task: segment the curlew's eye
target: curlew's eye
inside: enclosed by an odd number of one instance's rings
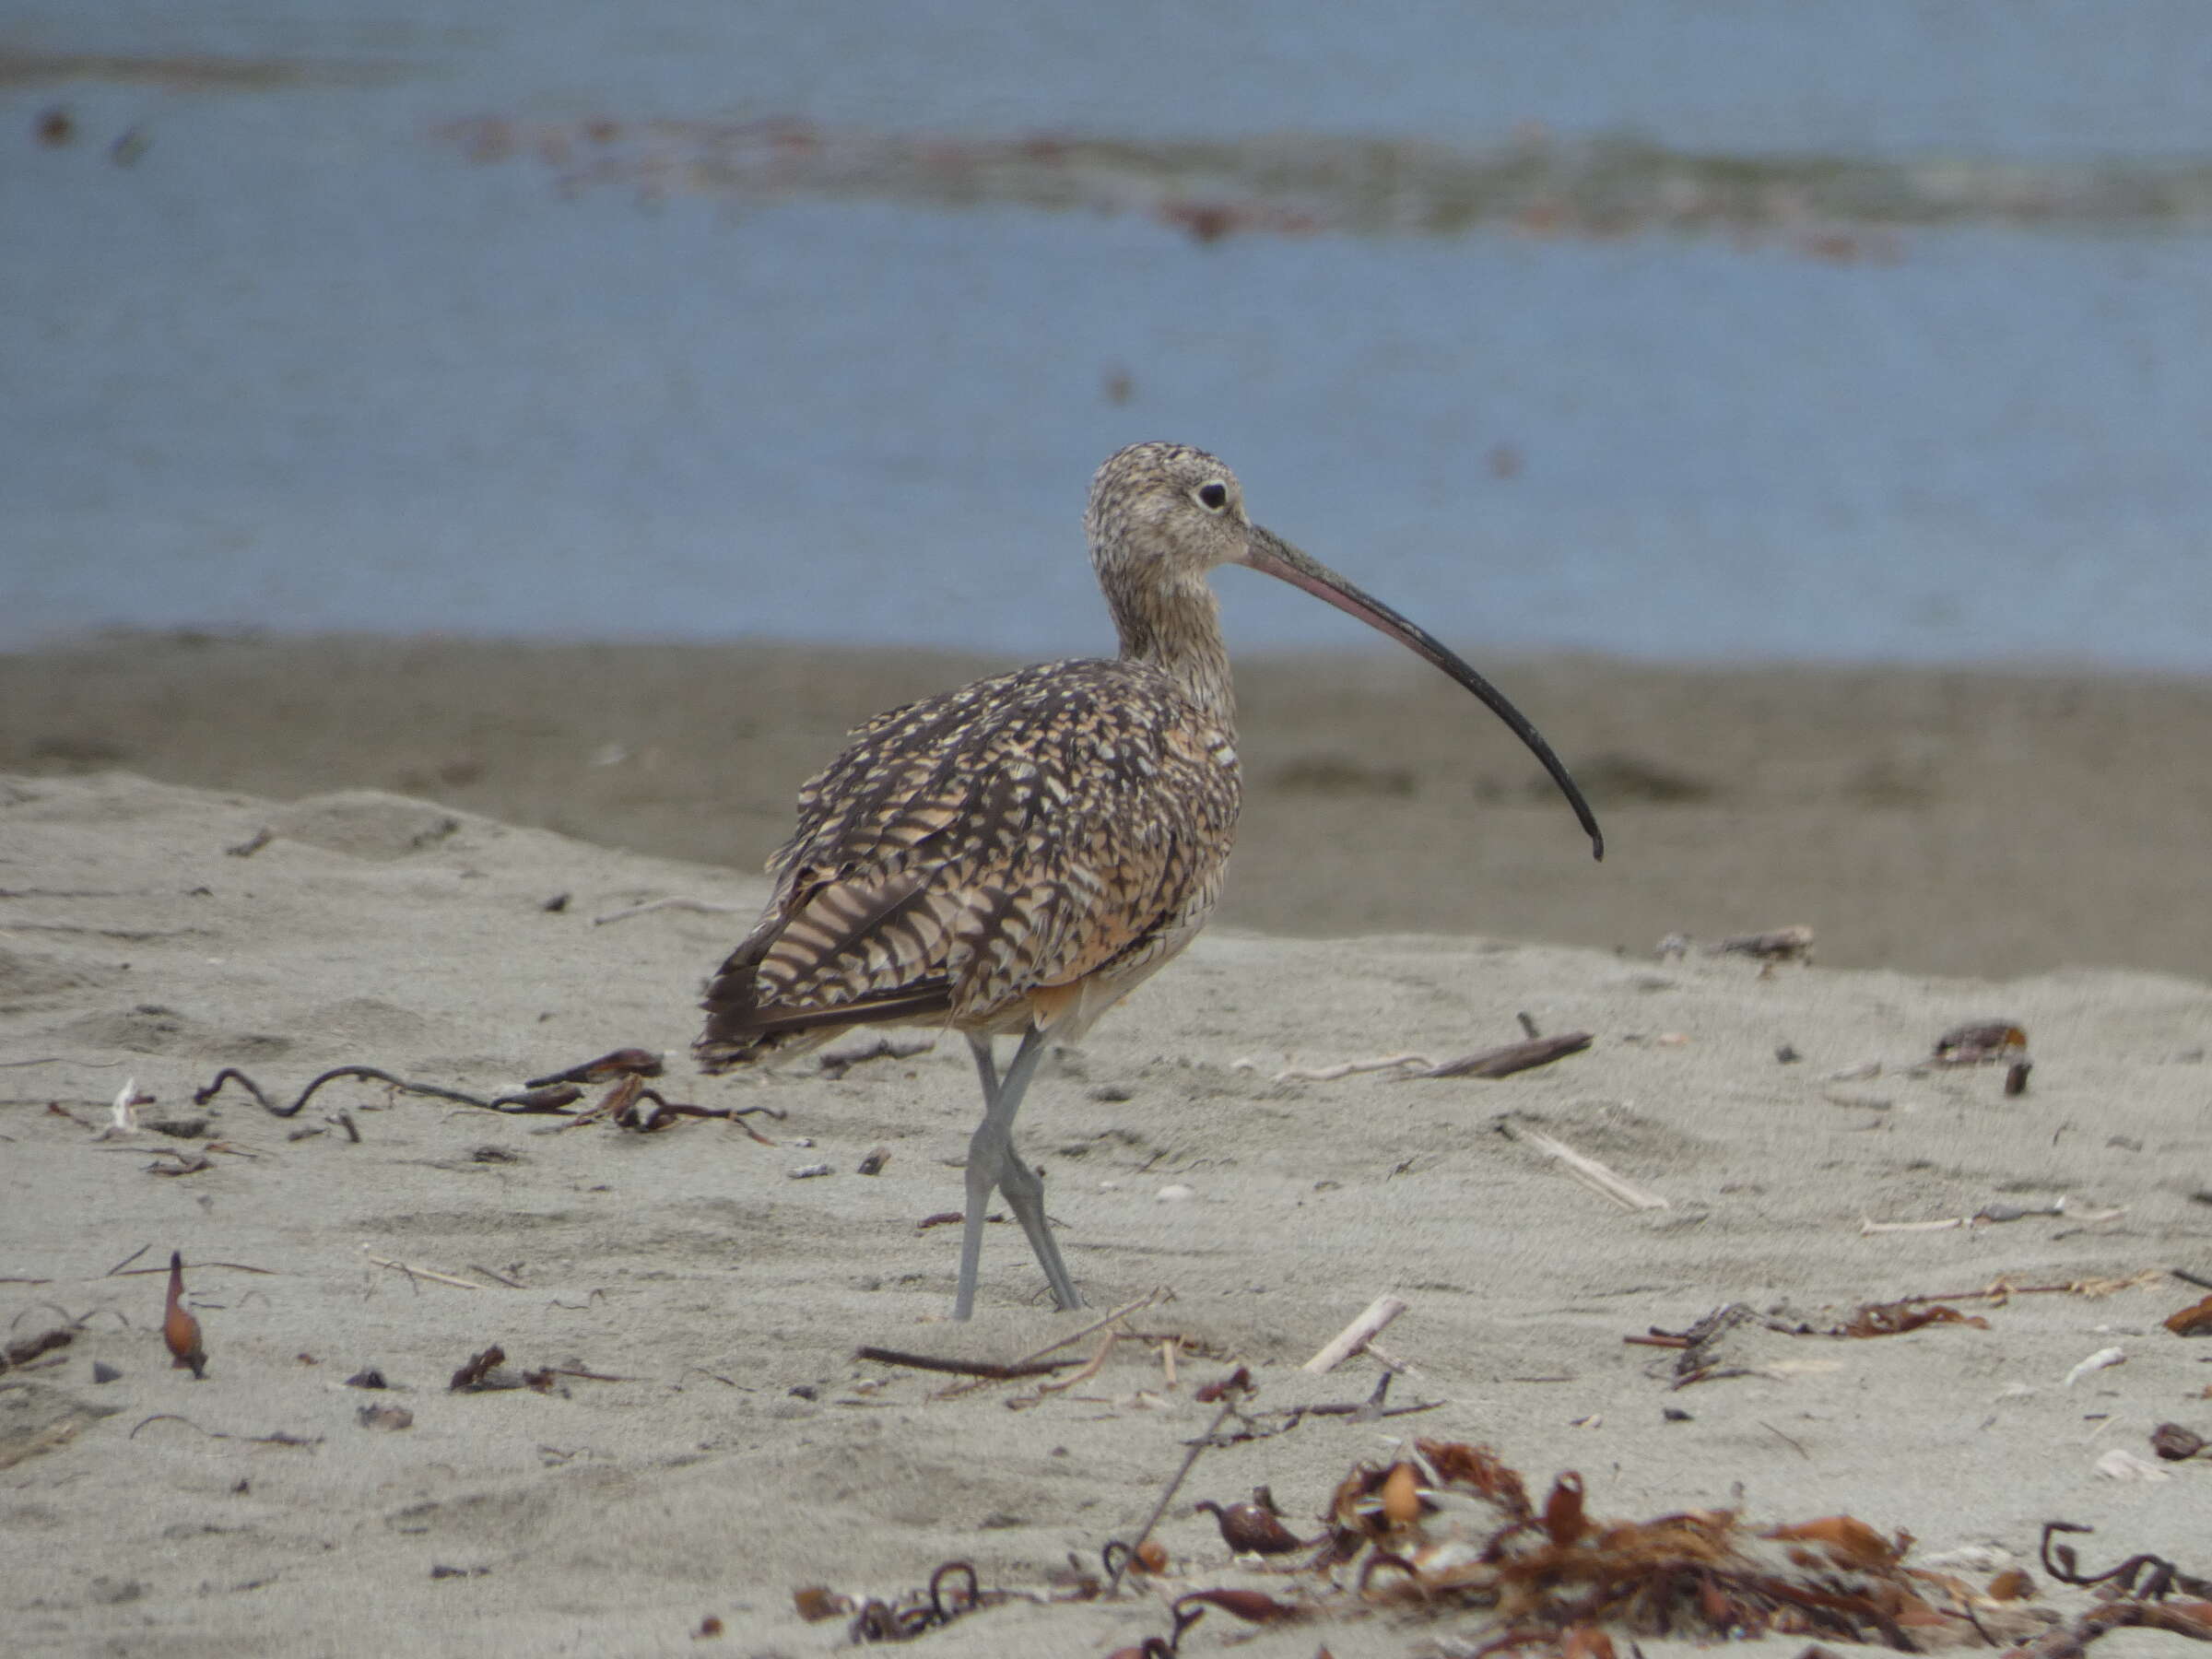
[[[1227,487],[1219,480],[1205,482],[1195,492],[1197,500],[1210,512],[1218,512],[1226,507],[1229,498]]]

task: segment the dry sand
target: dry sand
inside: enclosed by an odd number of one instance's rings
[[[1484,749],[1505,801],[1479,818],[1461,783],[1375,783],[1428,747],[1372,748],[1284,680],[1253,687],[1257,841],[1298,757],[1361,768],[1288,803],[1295,828],[1239,869],[1239,885],[1381,883],[1384,924],[1495,906],[1495,931],[1539,931],[1508,885],[1597,888],[1549,928],[1628,952],[1444,935],[1300,941],[1218,926],[1039,1081],[1022,1123],[1077,1277],[1100,1308],[1168,1287],[1138,1327],[1186,1338],[1172,1390],[1155,1353],[1124,1344],[1091,1381],[1018,1412],[1008,1383],[931,1401],[940,1378],[853,1359],[857,1343],[1007,1359],[1063,1332],[1017,1231],[991,1229],[978,1319],[947,1324],[959,1230],[915,1223],[957,1203],[976,1088],[962,1043],[829,1077],[806,1061],[772,1080],[669,1078],[679,1100],[777,1106],[767,1147],[716,1121],[637,1135],[335,1084],[289,1123],[233,1094],[194,1109],[192,1090],[231,1063],[288,1095],[325,1066],[352,1063],[488,1091],[621,1045],[684,1052],[697,985],[744,919],[660,911],[595,928],[593,917],[662,893],[752,903],[758,881],[339,785],[369,768],[430,765],[418,790],[465,802],[531,762],[537,816],[625,836],[698,809],[710,724],[750,721],[721,833],[750,862],[811,759],[764,708],[644,717],[638,686],[682,654],[507,653],[506,689],[454,712],[456,648],[343,648],[332,674],[271,679],[277,646],[147,646],[106,679],[12,658],[1,703],[18,766],[27,729],[108,736],[133,768],[178,771],[187,750],[289,804],[106,773],[0,779],[0,1306],[9,1341],[68,1322],[76,1341],[0,1377],[0,1640],[10,1653],[829,1653],[843,1627],[796,1620],[796,1585],[891,1595],[955,1557],[1018,1587],[1137,1526],[1211,1412],[1192,1393],[1238,1356],[1271,1406],[1363,1398],[1372,1360],[1317,1379],[1295,1369],[1377,1293],[1412,1305],[1384,1339],[1436,1412],[1377,1423],[1327,1420],[1206,1454],[1160,1530],[1182,1586],[1250,1581],[1187,1502],[1270,1487],[1301,1527],[1353,1461],[1385,1459],[1398,1432],[1490,1444],[1537,1484],[1579,1468],[1602,1516],[1736,1505],[1756,1521],[1848,1512],[1919,1537],[1915,1555],[2025,1559],[2058,1609],[2032,1551],[2044,1519],[2090,1524],[2090,1565],[2147,1549],[2212,1573],[2212,1461],[2114,1481],[2096,1463],[2170,1419],[2212,1434],[2212,1347],[2163,1330],[2188,1284],[1961,1304],[1990,1321],[1872,1340],[1759,1335],[1736,1376],[1671,1392],[1673,1355],[1620,1340],[1738,1301],[1831,1319],[1869,1300],[2212,1267],[2212,990],[2144,969],[2196,943],[2206,852],[2171,818],[2203,786],[2203,688],[1958,677],[1829,677],[1822,697],[1768,683],[1783,755],[1735,702],[1707,735],[1682,709],[1732,680],[1602,667],[1643,696],[1601,718],[1563,665],[1505,677],[1572,758],[1609,748],[1709,779],[1704,801],[1604,805],[1618,863],[1588,868],[1556,803],[1524,801],[1516,759]],[[1094,1655],[1167,1630],[1159,1594],[1111,1604],[996,1608],[928,1639],[942,1653]],[[1274,1082],[1274,1072],[1407,1049],[1443,1058],[1514,1038],[1516,1014],[1598,1035],[1590,1052],[1503,1082]],[[1903,900],[1872,930],[1760,830],[1849,816]],[[1272,1630],[1236,1649],[1267,1659],[1407,1653],[1477,1625],[1459,1616]],[[1909,1072],[1947,1024],[1983,1015],[2022,1021],[2037,1061],[2029,1094],[2004,1098],[2000,1068]],[[1665,926],[1712,933],[1808,919],[1835,945],[1812,970],[1649,951]],[[2023,880],[2063,864],[2064,894],[2146,890],[2136,913],[2173,953],[2078,945],[2081,908]],[[1503,1114],[1605,1161],[1669,1206],[1621,1211],[1497,1128]],[[160,1349],[161,1260],[184,1254],[211,1367],[195,1382]],[[604,1372],[538,1392],[447,1393],[451,1371],[492,1342],[519,1365]],[[143,1119],[211,1116],[209,1139],[94,1136],[126,1078],[157,1099]],[[1991,979],[1833,966],[1860,937],[1922,967],[1963,937]],[[2067,1212],[1935,1232],[1864,1233],[1859,1221],[1926,1221],[2064,1197]],[[1903,775],[1847,813],[1852,768],[1888,746]],[[770,652],[786,696],[824,700],[817,665]],[[1611,933],[1583,931],[1652,890],[1682,898]],[[1962,818],[2047,833],[1948,848]],[[1227,1651],[1235,1624],[1217,1614],[1182,1653]],[[874,678],[806,736],[885,700]],[[2100,886],[2094,819],[2129,867]],[[363,1428],[362,1405],[405,1406],[408,1429]],[[205,1150],[210,1169],[169,1175],[159,1149]],[[1354,830],[1388,842],[1381,859],[1328,852]],[[2069,1370],[2105,1347],[2126,1361],[2066,1385]],[[2041,795],[2012,772],[2061,751]],[[2014,711],[1967,744],[1965,709]],[[2133,1634],[2099,1648],[2110,1659],[2175,1639]],[[1853,687],[1888,725],[1826,704]],[[1405,685],[1371,667],[1350,703]],[[409,1278],[371,1255],[474,1282]],[[390,1392],[344,1387],[374,1364]]]

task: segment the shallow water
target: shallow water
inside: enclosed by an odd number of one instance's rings
[[[1239,466],[1258,515],[1469,648],[1586,648],[1669,658],[2047,658],[2212,671],[2212,586],[2199,574],[2212,423],[2212,240],[2192,210],[2136,211],[2144,181],[2197,178],[2212,148],[2212,20],[2185,5],[2096,17],[2064,6],[1465,7],[1374,31],[1344,8],[1119,8],[1058,17],[974,0],[893,27],[877,6],[607,8],[503,1],[417,14],[395,6],[19,8],[0,33],[5,441],[0,446],[0,645],[115,625],[708,637],[746,634],[979,646],[1018,655],[1109,645],[1077,524],[1088,470],[1120,442],[1158,435],[1206,443]],[[1230,624],[1247,644],[1355,643],[1344,618],[1230,575]],[[1535,185],[1444,223],[1437,194],[1516,153],[1539,157]],[[1950,191],[1940,222],[1820,190],[1844,162],[1888,188]],[[1591,140],[1638,133],[1665,165],[1577,195]],[[780,132],[812,146],[800,166],[730,167],[774,152]],[[1054,159],[1066,135],[1112,141],[1112,158]]]

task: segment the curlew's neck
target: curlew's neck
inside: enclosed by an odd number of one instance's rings
[[[1161,582],[1105,581],[1106,597],[1119,634],[1123,659],[1148,664],[1172,677],[1191,702],[1227,729],[1234,729],[1235,704],[1227,650],[1220,629],[1217,596],[1202,574]]]

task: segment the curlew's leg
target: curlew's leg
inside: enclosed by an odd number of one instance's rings
[[[1022,1226],[1062,1311],[1084,1305],[1053,1238],[1043,1210],[1041,1179],[1013,1151],[1011,1128],[1027,1087],[1046,1046],[1044,1033],[1033,1027],[1026,1032],[1002,1079],[997,1073],[989,1038],[970,1036],[985,1097],[986,1114],[971,1138],[966,1171],[967,1202],[954,1317],[964,1321],[971,1315],[979,1267],[984,1217],[992,1193],[999,1190]]]

